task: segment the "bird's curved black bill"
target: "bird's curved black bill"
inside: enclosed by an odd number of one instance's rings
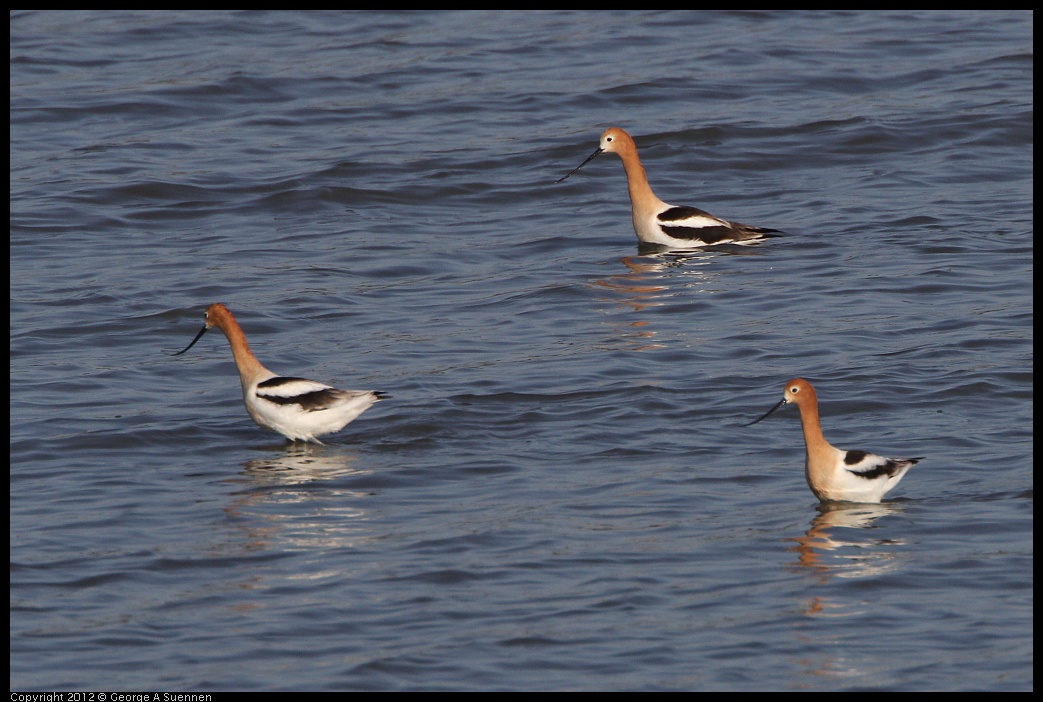
[[[578,171],[584,166],[604,151],[599,147],[588,158],[572,171],[562,178],[554,182],[559,183],[563,181]]]
[[[777,410],[783,406],[787,404],[787,400],[784,398],[761,417],[743,426],[750,426],[754,424],[758,423],[766,418]]]
[[[170,355],[174,356],[181,355],[188,351],[201,337],[205,334],[209,327],[205,325],[201,330],[187,347],[181,351]]]

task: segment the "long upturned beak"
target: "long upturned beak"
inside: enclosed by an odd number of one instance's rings
[[[186,348],[181,351],[170,355],[175,356],[183,354],[189,350],[206,332],[210,328],[205,323],[203,327],[200,331],[192,341]]]
[[[596,157],[602,153],[603,153],[603,149],[599,147],[583,162],[579,166],[562,178],[554,182],[559,183],[563,181],[578,171],[584,166]]]
[[[754,421],[749,423],[743,426],[750,426],[759,422],[763,420],[780,408],[785,405],[788,404],[788,400],[784,398],[767,412],[762,416]]]

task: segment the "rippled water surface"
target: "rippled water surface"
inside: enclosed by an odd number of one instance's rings
[[[11,688],[21,690],[1032,690],[1032,291],[1033,15],[1028,12],[191,12],[16,12],[11,13],[11,543]],[[236,313],[258,357],[274,371],[391,394],[322,446],[297,447],[257,427],[246,414],[227,342],[216,332],[173,359],[200,328],[204,307],[220,300]],[[613,124],[634,133],[653,187],[662,199],[787,232],[778,240],[685,255],[638,250],[620,161],[605,155],[559,185]],[[792,407],[750,428],[796,375],[817,385],[826,436],[839,447],[926,457],[880,505],[820,507],[804,481],[801,424]]]

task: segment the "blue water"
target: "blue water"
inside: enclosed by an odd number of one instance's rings
[[[1021,11],[499,12],[14,12],[11,25],[11,689],[16,690],[1031,690],[1033,686],[1032,407],[1033,13]],[[321,446],[292,446],[249,420],[225,338],[214,332],[177,358],[217,300],[235,312],[260,360],[277,372],[391,394]],[[619,159],[604,155],[562,184],[554,183],[591,153],[608,125],[633,133],[657,195],[731,219],[787,232],[757,246],[675,255],[638,250]],[[804,483],[801,423],[792,408],[750,428],[797,375],[816,383],[827,438],[841,448],[926,457],[880,505],[822,508]]]

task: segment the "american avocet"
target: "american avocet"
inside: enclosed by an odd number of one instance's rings
[[[827,442],[822,433],[816,391],[810,383],[797,377],[786,384],[783,399],[764,415],[747,426],[759,422],[784,405],[794,403],[799,407],[806,446],[805,476],[812,491],[821,501],[843,501],[867,503],[879,503],[882,499],[922,457],[912,458],[887,458],[861,451],[846,451],[835,448]]]
[[[255,422],[261,426],[281,434],[293,441],[301,440],[321,444],[317,437],[338,431],[387,394],[375,391],[342,390],[317,382],[296,377],[283,377],[265,368],[251,351],[244,333],[232,314],[224,305],[215,302],[206,309],[204,326],[188,346],[174,355],[180,355],[188,351],[210,328],[217,327],[224,333],[230,344],[235,362],[239,371],[246,409]]]
[[[602,153],[615,153],[621,158],[625,170],[632,207],[633,226],[640,242],[668,247],[674,249],[687,249],[720,244],[745,244],[778,234],[779,230],[764,228],[723,220],[695,207],[670,205],[659,199],[652,191],[632,137],[620,127],[608,128],[602,135],[599,147],[584,162],[557,182],[562,182]]]

